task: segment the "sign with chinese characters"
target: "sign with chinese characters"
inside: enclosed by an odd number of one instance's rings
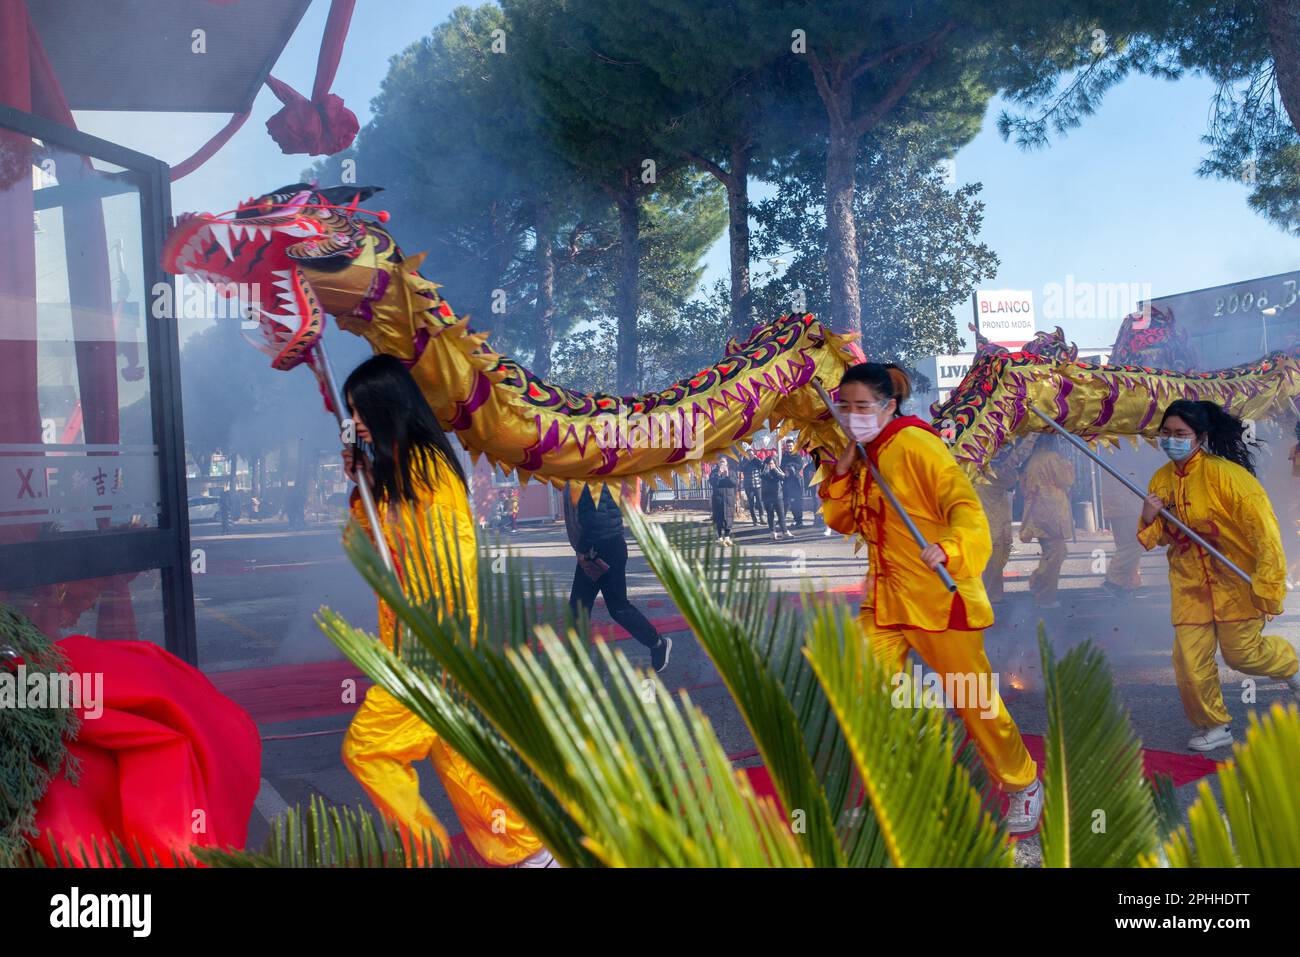
[[[159,467],[157,446],[0,444],[0,525],[54,523],[65,531],[94,529],[100,520],[109,519],[113,525],[127,525],[134,519],[155,527],[160,509]]]

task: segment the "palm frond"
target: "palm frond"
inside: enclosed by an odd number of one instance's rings
[[[1300,868],[1300,793],[1295,786],[1297,769],[1300,765],[1300,711],[1292,704],[1284,708],[1276,702],[1264,718],[1252,711],[1245,742],[1233,745],[1233,758],[1220,766],[1218,776],[1224,808],[1222,812],[1207,781],[1200,782],[1197,798],[1188,813],[1188,823],[1165,842],[1160,853],[1143,856],[1144,866],[1203,867],[1219,868],[1240,867]]]
[[[521,634],[468,641],[464,623],[434,601],[411,602],[378,560],[368,540],[356,536],[346,546],[361,573],[407,628],[412,641],[450,678],[449,687],[324,609],[318,618],[324,631],[351,660],[447,740],[502,796],[564,865],[732,862],[790,864],[803,862],[796,841],[770,807],[754,797],[746,781],[738,780],[706,720],[684,703],[685,716],[663,708],[668,694],[648,675],[635,676],[621,656],[602,645],[593,649],[572,633],[566,644],[545,633],[548,654],[534,654]],[[715,819],[726,822],[728,840],[722,841],[696,809],[712,809]],[[423,555],[404,556],[419,576],[432,576]],[[591,737],[569,740],[560,731],[576,727]],[[530,616],[523,615],[510,628],[528,627]],[[519,577],[519,569],[511,564],[504,574]],[[612,751],[618,762],[602,760]],[[576,759],[576,747],[588,763]],[[609,808],[623,808],[611,818]]]
[[[942,709],[895,707],[888,689],[890,677],[861,634],[856,621],[846,608],[814,603],[808,609],[806,654],[842,726],[891,863],[895,866],[1010,867],[1014,854],[999,823],[990,817],[957,756],[955,727]]]
[[[261,852],[229,848],[195,848],[192,853],[199,862],[214,868],[321,868],[426,867],[472,866],[466,857],[444,858],[437,839],[425,834],[422,841],[410,842],[396,825],[360,808],[328,806],[315,794],[305,812],[301,806],[291,807],[271,823],[271,832]]]
[[[1042,858],[1044,867],[1130,867],[1156,846],[1156,813],[1151,792],[1144,780],[1140,746],[1114,690],[1113,680],[1105,656],[1088,641],[1074,648],[1058,664],[1041,622],[1038,637],[1046,694],[1048,726],[1045,742],[1044,803],[1041,831]]]
[[[39,836],[19,854],[9,861],[0,865],[24,868],[97,868],[102,869],[181,868],[194,866],[194,861],[184,852],[173,849],[163,856],[154,850],[145,851],[137,837],[132,836],[130,846],[116,833],[100,839],[91,839],[88,847],[85,841],[78,841],[75,847],[67,844],[56,844],[47,833]],[[48,862],[38,848],[48,851],[53,863]]]
[[[884,846],[870,813],[856,807],[852,758],[833,710],[802,653],[805,623],[779,599],[773,606],[770,583],[760,564],[734,550],[724,557],[715,553],[712,538],[688,523],[676,523],[667,531],[628,509],[626,520],[647,560],[715,666],[745,720],[784,807],[803,811],[800,838],[817,866],[878,866],[884,862]]]

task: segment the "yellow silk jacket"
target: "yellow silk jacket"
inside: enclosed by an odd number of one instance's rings
[[[416,601],[426,601],[433,598],[444,607],[458,601],[463,605],[471,626],[471,638],[477,634],[478,611],[477,542],[473,519],[464,485],[449,465],[439,459],[428,462],[428,473],[432,478],[431,484],[416,479],[416,500],[399,502],[395,506],[385,500],[376,502],[385,536],[406,595]],[[396,615],[381,600],[379,604],[380,638],[391,649]],[[354,489],[351,499],[352,514],[366,534],[373,538],[358,492]],[[420,564],[437,571],[437,579],[432,581],[417,574]],[[424,561],[412,564],[412,549],[417,549]]]
[[[1075,480],[1075,471],[1070,461],[1058,452],[1041,448],[1032,455],[1025,466],[1021,486],[1024,496],[1025,507],[1020,536],[1022,541],[1045,537],[1070,538],[1073,534],[1073,523],[1069,499],[1069,491]]]
[[[991,555],[990,528],[980,501],[972,485],[939,436],[914,417],[896,418],[867,448],[885,481],[928,541],[942,546],[948,557],[947,568],[956,583],[964,606],[954,617],[955,596],[949,593],[937,575],[920,559],[920,551],[901,518],[889,504],[866,468],[821,483],[824,517],[828,526],[845,534],[861,534],[868,544],[869,568],[863,610],[872,609],[879,628],[910,627],[934,632],[948,630],[954,620],[971,631],[992,625],[993,613],[980,576]]]
[[[1182,464],[1170,462],[1155,472],[1148,488],[1165,502],[1170,511],[1251,576],[1253,584],[1246,583],[1162,517],[1139,529],[1138,540],[1148,550],[1160,545],[1167,546],[1173,625],[1247,620],[1282,613],[1286,587],[1286,564],[1278,522],[1264,488],[1244,467],[1199,449]]]

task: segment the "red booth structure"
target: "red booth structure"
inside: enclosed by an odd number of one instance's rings
[[[170,182],[210,157],[245,119],[261,86],[267,82],[286,106],[266,125],[285,152],[331,153],[355,133],[355,118],[329,90],[355,0],[333,0],[310,99],[269,75],[310,0],[0,0],[0,596],[53,637],[80,631],[105,639],[151,640],[192,664],[196,659],[176,324],[156,303],[172,281],[158,268],[160,247],[170,220]],[[175,170],[149,156],[77,131],[74,109],[230,113],[228,126]],[[218,55],[194,56],[195,29]]]

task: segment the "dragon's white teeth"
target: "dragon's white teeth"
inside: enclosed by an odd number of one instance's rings
[[[228,261],[233,261],[234,258],[231,246],[230,235],[230,229],[228,225],[224,223],[217,222],[212,224],[209,228],[210,233],[220,246],[226,255]]]
[[[278,294],[283,298],[287,297],[292,298],[293,290],[293,285],[291,280],[277,280],[272,284],[282,291]]]
[[[245,227],[237,222],[230,224],[230,230],[235,239],[242,239],[244,236]]]
[[[279,279],[291,279],[291,272],[288,270],[272,270],[271,273]]]
[[[257,229],[260,235],[264,239],[269,239],[271,234],[271,227],[265,226],[258,226]]]

